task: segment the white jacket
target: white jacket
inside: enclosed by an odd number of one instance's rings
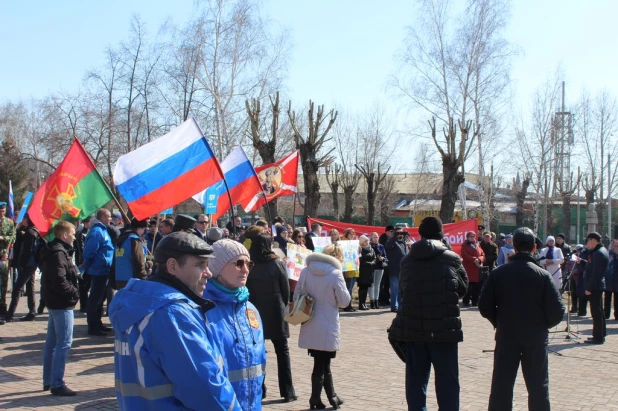
[[[543,258],[546,257],[549,247],[543,248],[540,252],[539,257],[542,258],[539,263],[546,270],[551,274],[559,290],[561,289],[562,283],[562,274],[560,266],[564,261],[564,257],[561,250],[556,246],[554,246],[553,254],[553,258],[552,262],[548,264],[547,259]]]
[[[341,263],[334,257],[318,253],[313,253],[306,258],[307,267],[302,271],[295,290],[295,299],[303,290],[315,299],[312,319],[301,327],[298,344],[300,348],[324,351],[335,351],[339,350],[340,329],[338,308],[344,308],[350,303],[351,297],[347,290],[341,269]]]

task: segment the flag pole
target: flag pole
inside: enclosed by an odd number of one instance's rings
[[[85,153],[93,168],[98,175],[112,197],[115,203],[118,207],[124,218],[127,223],[130,223],[130,219],[111,189],[97,168],[94,162],[87,151],[85,149],[80,140],[75,136],[75,140],[79,145],[82,151]]]
[[[292,221],[292,225],[294,231],[295,229],[295,216],[296,206],[297,196],[297,192],[295,192],[293,202],[293,206]]]
[[[156,230],[153,238],[152,243],[151,255],[154,255],[154,252],[157,235],[159,232],[159,221],[162,214],[160,212],[156,217]]]
[[[269,227],[272,223],[273,225],[273,220],[269,203],[269,201],[268,201],[264,190],[262,190],[262,194],[265,201],[265,205],[268,213],[269,221]],[[276,235],[276,233],[273,233],[273,235]]]
[[[214,156],[216,166],[219,172],[223,179],[230,205],[231,215],[232,215],[231,220],[231,224],[234,236],[236,232],[234,218],[234,206],[230,191],[226,180],[225,175],[222,170],[219,162],[213,152],[213,158]],[[202,136],[202,138],[207,139],[201,128],[195,119],[191,118],[200,132]]]

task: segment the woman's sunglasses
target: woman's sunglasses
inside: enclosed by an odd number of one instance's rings
[[[239,269],[242,269],[245,264],[250,271],[254,266],[254,262],[252,261],[248,261],[240,259],[235,262],[236,267]]]

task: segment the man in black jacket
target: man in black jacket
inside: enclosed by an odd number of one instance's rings
[[[79,299],[79,294],[77,286],[77,268],[72,261],[73,250],[72,245],[75,239],[75,227],[67,221],[59,221],[54,227],[55,239],[41,250],[42,286],[43,297],[48,308],[49,314],[46,339],[43,351],[43,377],[44,391],[51,390],[51,395],[64,396],[73,396],[77,394],[68,388],[63,380],[66,361],[72,343],[74,316],[73,309]]]
[[[499,250],[497,244],[492,241],[491,237],[491,233],[485,232],[483,235],[483,240],[480,245],[485,255],[485,260],[482,266],[488,267],[490,272],[495,268],[498,257],[498,252]]]
[[[26,213],[24,220],[26,224],[26,230],[21,239],[19,250],[19,254],[14,258],[18,269],[18,277],[12,289],[11,303],[7,312],[6,318],[6,322],[11,322],[20,298],[20,293],[25,284],[28,307],[29,311],[27,315],[21,318],[20,321],[33,321],[36,316],[36,309],[34,292],[35,280],[35,276],[38,261],[37,256],[38,248],[41,243],[41,237],[39,231],[32,223]]]
[[[604,344],[606,333],[606,325],[602,299],[605,286],[605,280],[604,276],[609,263],[609,257],[608,252],[601,242],[601,237],[599,233],[592,232],[587,235],[585,247],[589,252],[585,266],[584,276],[585,290],[585,295],[589,297],[591,314],[593,321],[593,328],[592,337],[585,341],[585,343],[594,344]]]
[[[397,312],[400,301],[399,285],[400,281],[399,276],[401,263],[404,256],[408,254],[409,250],[405,241],[407,233],[401,228],[395,232],[393,236],[388,239],[385,245],[385,249],[389,263],[389,282],[390,296],[391,312]]]
[[[389,306],[390,302],[390,282],[389,267],[385,266],[380,286],[380,291],[378,303],[378,306]],[[386,225],[384,233],[380,235],[379,239],[379,243],[384,247],[388,239],[394,235],[395,229],[393,225]]]
[[[434,217],[426,217],[419,226],[421,240],[413,244],[409,253],[403,258],[399,275],[401,304],[398,312],[389,330],[389,339],[405,342],[406,382],[406,396],[409,410],[426,410],[426,393],[432,363],[435,371],[435,383],[438,406],[441,411],[459,411],[458,343],[464,340],[458,302],[468,289],[468,279],[460,257],[442,243],[443,232],[441,219]]]
[[[481,315],[489,320],[496,329],[495,339],[494,366],[489,404],[489,411],[503,411],[512,409],[513,389],[520,361],[528,392],[528,405],[531,410],[550,410],[548,383],[548,354],[547,349],[548,329],[558,324],[562,319],[565,311],[560,294],[551,275],[539,266],[532,253],[535,249],[535,236],[529,228],[518,228],[513,235],[513,242],[515,253],[507,264],[502,265],[493,270],[482,290],[478,305]]]

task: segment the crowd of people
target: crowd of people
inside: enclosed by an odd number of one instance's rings
[[[618,320],[618,239],[606,250],[598,233],[588,233],[585,245],[568,246],[563,235],[549,236],[543,244],[530,229],[520,228],[511,234],[497,236],[480,225],[478,232],[467,232],[459,255],[451,250],[438,217],[426,217],[419,227],[420,238],[415,242],[405,229],[387,226],[383,233],[356,233],[353,229],[324,231],[320,223],[313,223],[309,231],[291,226],[278,216],[271,227],[264,219],[246,228],[238,216],[225,227],[212,226],[207,215],[129,220],[104,208],[82,221],[78,230],[73,224],[62,220],[53,227],[53,240],[47,243],[27,216],[16,229],[4,215],[5,204],[0,203],[2,266],[1,323],[12,322],[23,287],[28,300],[28,313],[19,321],[31,321],[46,309],[49,313],[43,356],[43,389],[61,397],[77,395],[64,382],[64,371],[73,336],[74,308],[85,314],[90,338],[104,338],[114,333],[115,394],[122,409],[178,408],[239,410],[260,409],[267,392],[265,383],[267,339],[271,341],[275,354],[279,396],[286,402],[296,401],[289,346],[288,304],[306,293],[314,300],[312,320],[301,325],[298,343],[312,358],[310,409],[325,409],[322,392],[335,410],[345,403],[336,392],[331,363],[340,347],[339,312],[363,311],[388,307],[396,314],[388,331],[388,339],[406,366],[406,397],[410,411],[426,409],[426,392],[432,364],[436,375],[436,397],[441,410],[459,410],[458,344],[463,340],[460,307],[477,306],[479,311],[496,328],[496,347],[489,410],[507,410],[512,408],[514,380],[521,362],[529,394],[530,409],[549,410],[547,343],[548,330],[560,322],[565,311],[561,294],[567,290],[572,314],[587,315],[588,305],[593,319],[593,333],[586,343],[604,344],[613,300],[614,318]],[[308,256],[298,281],[289,280],[284,261],[289,243],[315,251],[314,238],[329,235],[332,244]],[[344,269],[341,241],[359,240],[359,269]],[[38,268],[42,272],[39,308],[35,308],[35,274]],[[18,275],[13,276],[10,306],[5,298],[9,282],[9,257]],[[352,305],[355,286],[358,291],[358,306]],[[111,328],[102,322],[108,314]]]

